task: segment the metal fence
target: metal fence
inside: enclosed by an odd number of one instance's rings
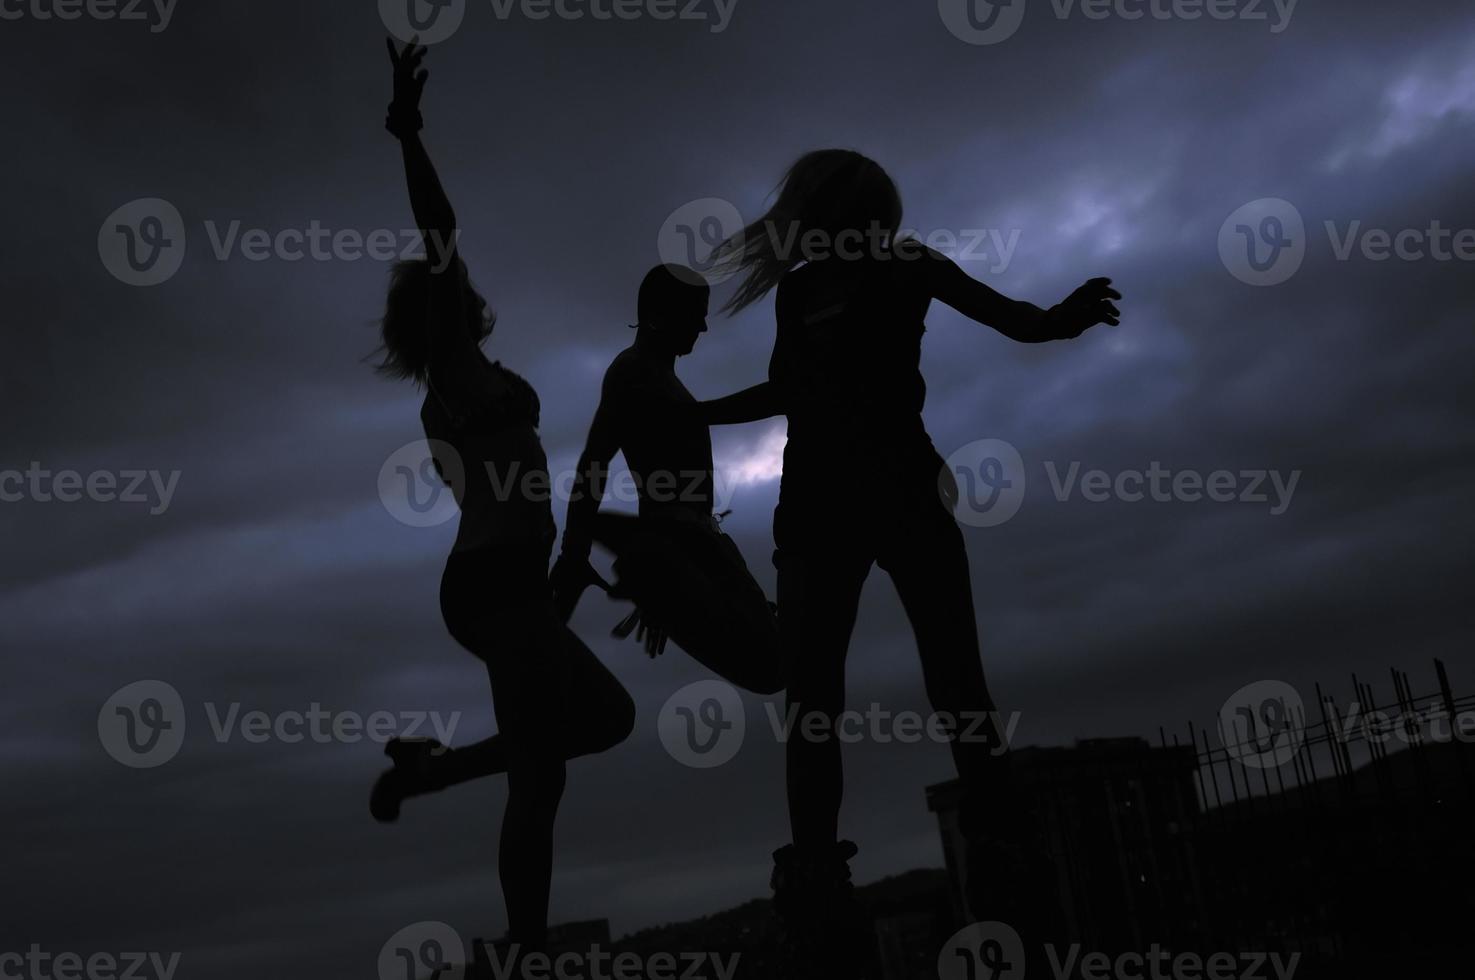
[[[1456,697],[1443,661],[1434,661],[1437,690],[1417,695],[1407,672],[1390,670],[1392,699],[1380,703],[1372,685],[1352,676],[1352,697],[1340,703],[1317,684],[1311,724],[1299,704],[1249,705],[1244,726],[1217,724],[1218,747],[1204,728],[1188,725],[1186,745],[1196,754],[1195,790],[1199,799],[1187,832],[1202,926],[1199,945],[1218,950],[1257,949],[1301,954],[1311,972],[1357,977],[1392,970],[1407,975],[1465,961],[1470,943],[1464,937],[1473,912],[1467,884],[1475,870],[1475,836],[1470,833],[1475,800],[1470,744],[1475,738],[1475,697]],[[1183,748],[1183,741],[1160,731],[1161,746]]]

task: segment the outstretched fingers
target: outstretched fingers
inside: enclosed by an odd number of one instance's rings
[[[428,52],[428,47],[419,44],[419,36],[417,35],[404,45],[403,49],[397,48],[394,38],[386,38],[386,44],[391,62],[396,69],[408,72],[412,72],[419,67]]]
[[[1112,279],[1105,277],[1090,279],[1077,293],[1090,325],[1102,323],[1114,326],[1120,325],[1121,312],[1114,302],[1123,298],[1121,293],[1112,286]]]

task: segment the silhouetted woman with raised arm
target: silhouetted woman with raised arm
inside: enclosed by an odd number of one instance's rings
[[[962,536],[950,510],[957,491],[923,425],[925,384],[919,369],[925,315],[935,299],[1017,341],[1031,343],[1073,338],[1097,323],[1117,323],[1116,294],[1106,279],[1092,280],[1052,310],[1010,300],[969,276],[951,260],[913,241],[898,240],[903,208],[897,188],[881,166],[854,151],[826,150],[807,154],[790,169],[772,210],[717,252],[742,276],[728,309],[741,311],[776,288],[777,335],[767,383],[706,405],[709,422],[730,424],[782,413],[788,416],[788,438],[775,526],[779,618],[793,728],[787,743],[787,781],[793,844],[775,855],[776,904],[816,940],[833,924],[814,920],[816,911],[844,904],[854,846],[837,840],[843,781],[839,740],[804,737],[805,719],[816,716],[829,733],[845,706],[845,662],[863,583],[874,563],[889,572],[914,630],[930,702],[939,715],[960,719],[996,716],[981,664],[969,570]],[[964,790],[963,831],[976,842],[968,889],[975,915],[998,911],[1010,901],[994,876],[1008,856],[999,849],[1009,822],[1008,769],[998,729],[992,722],[968,739],[961,721],[949,742]]]
[[[436,458],[441,473],[465,471],[464,483],[452,486],[461,510],[458,534],[441,582],[441,611],[453,637],[487,665],[500,734],[463,749],[449,749],[432,741],[392,741],[386,749],[395,766],[380,777],[371,796],[371,811],[381,822],[396,820],[404,799],[494,773],[507,773],[508,795],[501,837],[499,869],[509,920],[508,939],[526,951],[540,949],[546,937],[554,820],[565,785],[565,759],[604,750],[626,739],[633,726],[634,704],[620,683],[555,616],[546,572],[556,532],[547,487],[547,461],[538,435],[539,399],[529,383],[482,354],[496,320],[472,285],[456,248],[457,220],[420,138],[419,100],[429,73],[419,69],[426,51],[412,42],[399,52],[390,41],[395,90],[386,126],[401,142],[414,216],[425,238],[428,258],[396,267],[383,323],[383,374],[412,380],[427,389],[420,416],[431,447],[460,456],[454,469]]]

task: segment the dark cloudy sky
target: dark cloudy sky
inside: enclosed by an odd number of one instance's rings
[[[543,436],[556,469],[576,458],[606,363],[628,341],[635,291],[669,215],[693,199],[724,198],[752,218],[791,159],[821,145],[855,146],[893,171],[918,231],[1019,233],[1011,261],[965,260],[965,268],[1007,293],[1049,306],[1090,275],[1111,275],[1126,296],[1124,324],[1066,345],[1020,347],[941,308],[928,318],[929,428],[944,455],[981,439],[1006,439],[1024,458],[1029,489],[1017,517],[967,534],[987,666],[1002,708],[1022,713],[1017,743],[1050,744],[1211,721],[1230,692],[1262,678],[1309,686],[1403,667],[1427,690],[1436,656],[1470,689],[1471,462],[1472,262],[1340,259],[1326,229],[1475,228],[1475,14],[1464,1],[1303,0],[1279,34],[1270,21],[1057,18],[1047,0],[1034,0],[1017,35],[993,46],[964,43],[925,0],[738,0],[729,22],[498,19],[490,0],[470,0],[460,32],[431,51],[426,137],[459,210],[468,265],[502,317],[488,350],[529,377],[544,396]],[[471,937],[504,928],[493,863],[504,785],[495,780],[413,806],[394,829],[370,822],[365,795],[381,761],[374,745],[217,742],[206,710],[463,711],[458,741],[495,730],[482,668],[444,634],[435,594],[454,524],[415,530],[392,518],[377,493],[380,465],[418,434],[416,393],[376,379],[364,363],[384,294],[385,262],[216,258],[206,228],[395,230],[410,225],[397,149],[380,127],[390,81],[374,2],[178,3],[163,31],[139,21],[39,20],[29,0],[0,25],[7,198],[0,261],[6,311],[0,470],[179,471],[171,505],[15,500],[0,503],[4,858],[0,951],[181,951],[180,976],[371,975],[382,942],[407,924],[442,919]],[[574,765],[559,828],[554,920],[609,916],[617,932],[718,910],[765,892],[770,851],[786,841],[780,750],[751,698],[749,740],[730,764],[701,772],[673,761],[656,734],[660,705],[703,673],[677,651],[656,662],[605,637],[619,610],[591,596],[574,625],[637,697],[641,719],[626,745]],[[860,879],[942,862],[923,787],[950,775],[943,747],[860,744],[849,749],[844,832],[861,843]],[[1085,469],[1302,472],[1285,513],[1261,503],[1057,500],[1044,464]],[[852,701],[924,709],[915,650],[889,582],[873,575],[850,658]],[[100,744],[98,714],[114,691],[145,678],[168,682],[182,694],[189,727],[177,758],[153,770],[121,766]],[[178,275],[150,289],[123,284],[99,260],[98,231],[112,211],[140,198],[164,198],[182,214],[190,244]],[[718,460],[737,484],[729,527],[768,589],[780,422],[718,432]],[[1220,227],[1239,207],[1273,197],[1304,216],[1304,265],[1280,286],[1246,285],[1220,261]],[[761,378],[773,337],[771,302],[714,327],[680,371],[698,396],[717,396]],[[858,458],[833,491],[858,495],[886,475],[881,460]]]

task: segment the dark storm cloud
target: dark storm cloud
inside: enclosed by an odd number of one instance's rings
[[[931,314],[925,356],[931,433],[944,455],[980,438],[1008,439],[1024,457],[1029,491],[1012,522],[967,532],[985,652],[1001,707],[1022,712],[1019,741],[1053,743],[1208,720],[1232,690],[1265,676],[1309,683],[1446,658],[1467,687],[1470,621],[1456,586],[1470,579],[1471,416],[1456,400],[1471,360],[1469,263],[1339,261],[1326,228],[1475,227],[1468,177],[1475,84],[1467,9],[1302,1],[1284,34],[1251,24],[1054,20],[1038,1],[1017,38],[990,48],[960,43],[926,4],[741,2],[721,35],[686,24],[499,21],[474,1],[460,34],[432,52],[426,136],[457,204],[470,269],[502,317],[489,349],[539,387],[554,468],[573,464],[606,362],[629,338],[635,291],[667,215],[690,200],[717,196],[754,217],[786,164],[814,145],[856,145],[893,169],[918,233],[1017,232],[1010,261],[964,263],[1004,292],[1049,305],[1089,275],[1111,274],[1126,296],[1127,321],[1068,345],[1019,348],[943,309]],[[494,731],[483,672],[443,634],[436,581],[452,528],[406,529],[381,506],[375,484],[386,456],[418,436],[414,393],[374,380],[366,364],[387,273],[385,262],[216,259],[205,223],[217,228],[399,230],[409,223],[395,146],[379,128],[388,85],[374,5],[182,5],[158,35],[121,23],[4,22],[12,196],[0,256],[10,341],[0,468],[179,471],[170,507],[24,502],[1,504],[0,641],[8,655],[5,719],[6,831],[26,846],[7,863],[15,896],[0,949],[185,949],[185,967],[223,979],[294,967],[367,970],[390,933],[425,918],[489,935],[502,928],[493,864],[502,790],[496,782],[426,802],[391,831],[370,824],[362,804],[378,762],[372,745],[216,742],[205,707],[461,712],[458,741]],[[677,652],[655,662],[605,636],[619,609],[591,598],[574,624],[637,696],[637,736],[605,757],[575,763],[561,828],[555,918],[613,917],[617,931],[722,908],[764,891],[767,854],[785,839],[780,757],[759,699],[749,699],[750,742],[734,762],[710,773],[682,768],[660,746],[653,719],[670,692],[703,675]],[[846,832],[862,842],[861,879],[941,861],[921,787],[949,775],[942,749],[859,744],[848,750]],[[1045,466],[1302,473],[1290,505],[1056,500]],[[97,712],[114,690],[145,677],[167,680],[185,697],[190,729],[178,759],[155,771],[124,769],[98,745]],[[122,203],[163,196],[184,215],[190,250],[177,277],[151,290],[123,286],[98,261],[97,226]],[[1306,263],[1289,283],[1259,290],[1233,279],[1218,256],[1219,226],[1242,204],[1271,196],[1295,203],[1309,229]],[[889,584],[872,577],[852,653],[852,699],[925,710],[911,637]],[[717,433],[735,492],[728,526],[770,591],[775,425]],[[772,337],[771,306],[714,325],[682,372],[699,396],[719,395],[762,378]],[[864,494],[885,461],[859,459],[834,492]]]

